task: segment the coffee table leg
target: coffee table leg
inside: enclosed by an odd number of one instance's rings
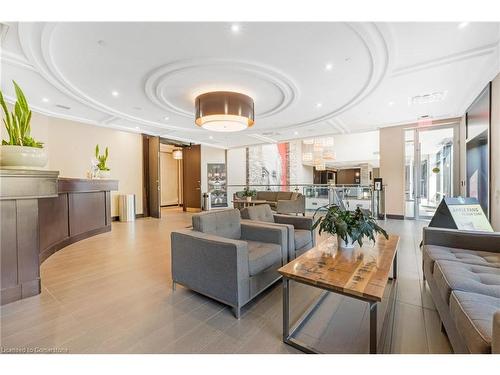
[[[283,277],[283,342],[286,342],[289,337],[289,279],[285,277]]]
[[[370,302],[370,354],[377,354],[377,302]]]
[[[396,279],[397,277],[397,251],[396,251],[393,262],[393,279]]]

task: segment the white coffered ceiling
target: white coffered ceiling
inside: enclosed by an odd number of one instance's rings
[[[227,23],[3,23],[1,31],[1,89],[9,100],[13,98],[12,80],[16,80],[23,88],[34,111],[102,126],[140,132],[225,147],[230,147],[328,134],[354,133],[417,120],[418,116],[429,115],[436,119],[460,116],[486,83],[500,71],[500,23]],[[243,132],[227,134],[215,133],[195,127],[193,101],[196,95],[211,90],[238,91],[254,97],[257,121],[253,127]]]

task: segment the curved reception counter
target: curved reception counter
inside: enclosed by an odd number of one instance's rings
[[[0,202],[1,218],[1,284],[0,305],[40,293],[40,264],[57,251],[74,242],[111,230],[111,191],[118,190],[118,180],[98,180],[63,178],[58,178],[58,172],[46,171],[1,170]]]

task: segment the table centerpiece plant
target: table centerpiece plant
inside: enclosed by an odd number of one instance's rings
[[[11,169],[39,169],[45,167],[48,161],[46,150],[43,149],[43,143],[36,140],[31,136],[31,121],[32,113],[22,90],[14,80],[13,82],[16,96],[16,100],[12,112],[9,112],[2,92],[0,90],[0,106],[2,107],[4,116],[3,120],[8,136],[8,140],[2,140],[0,165],[1,163],[2,168]]]
[[[248,187],[244,188],[244,189],[242,193],[242,196],[245,197],[248,202],[250,202],[251,201],[253,197],[255,197],[257,193],[256,190],[252,190]]]
[[[388,240],[388,235],[386,231],[378,225],[375,219],[368,210],[357,208],[353,211],[349,211],[334,204],[321,207],[317,209],[313,217],[313,230],[319,227],[319,234],[326,233],[337,236],[338,243],[338,247],[342,249],[352,249],[356,242],[363,247],[363,240],[367,238],[375,243],[375,234],[381,234]],[[322,208],[326,208],[326,214],[316,219],[316,216]]]
[[[101,178],[108,178],[110,175],[110,170],[107,166],[106,163],[109,155],[109,151],[107,146],[103,155],[100,155],[99,145],[97,144],[95,148],[95,158],[97,161],[97,166],[100,179]]]

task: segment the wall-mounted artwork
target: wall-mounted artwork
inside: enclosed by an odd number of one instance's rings
[[[211,208],[228,207],[227,200],[227,188],[226,165],[223,163],[208,163],[207,168],[208,192],[210,193],[211,201]]]
[[[466,114],[466,189],[467,197],[476,198],[479,202],[488,219],[490,216],[489,207],[490,193],[489,189],[490,171],[490,147],[489,136],[490,132],[491,92],[490,83],[487,86],[476,99],[469,108]]]
[[[289,184],[289,147],[288,143],[282,143],[278,144],[270,144],[254,146],[248,148],[248,172],[247,179],[249,185],[259,185],[264,186],[271,190],[280,190],[279,186],[285,186]]]

